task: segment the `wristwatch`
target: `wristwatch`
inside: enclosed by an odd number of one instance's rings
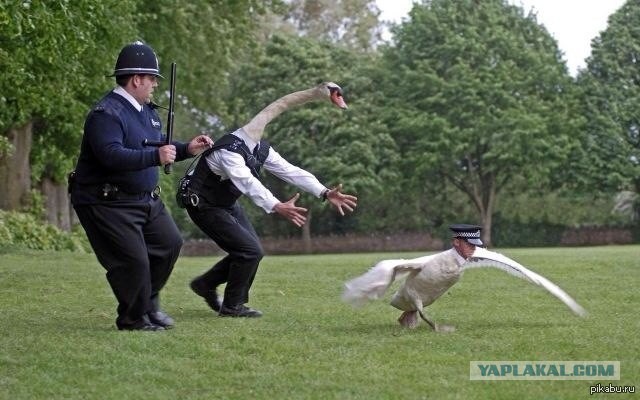
[[[322,192],[321,197],[321,198],[323,202],[327,200],[327,197],[329,190],[330,189],[326,189]]]

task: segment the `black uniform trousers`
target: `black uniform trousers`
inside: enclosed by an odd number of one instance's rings
[[[257,271],[258,266],[263,256],[263,250],[256,232],[246,215],[242,207],[237,203],[230,207],[219,207],[211,205],[201,199],[200,204],[196,207],[187,207],[187,211],[196,225],[205,233],[223,250],[229,254],[197,279],[201,285],[209,289],[213,289],[226,282],[223,301],[224,306],[235,306],[248,302],[249,292]]]
[[[134,325],[140,322],[148,312],[157,311],[159,307],[159,292],[165,285],[171,273],[183,243],[182,237],[175,223],[166,210],[162,201],[147,194],[147,199],[140,202],[124,202],[118,201],[97,205],[86,205],[74,207],[98,260],[106,270],[106,277],[118,302],[116,324],[120,327]]]

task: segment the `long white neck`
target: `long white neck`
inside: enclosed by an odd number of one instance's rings
[[[292,107],[297,106],[312,101],[322,99],[323,93],[316,88],[309,89],[288,94],[273,102],[263,109],[248,122],[243,128],[249,137],[258,142],[262,137],[265,127],[269,122],[282,113]]]

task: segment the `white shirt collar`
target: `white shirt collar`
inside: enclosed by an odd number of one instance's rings
[[[121,86],[117,86],[113,91],[115,93],[120,95],[129,101],[139,112],[142,111],[143,106],[130,94],[122,87]]]
[[[253,152],[254,147],[259,143],[250,138],[242,128],[240,128],[235,131],[232,134],[242,139],[245,143],[251,152],[252,150]]]

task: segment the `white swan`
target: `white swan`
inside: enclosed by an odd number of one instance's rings
[[[341,109],[346,109],[348,108],[343,98],[342,89],[336,84],[332,82],[324,82],[314,87],[306,90],[294,92],[284,96],[273,102],[266,107],[257,114],[245,125],[242,128],[250,138],[257,142],[261,139],[266,125],[272,120],[283,112],[292,107],[314,101],[327,100],[331,102]]]
[[[578,303],[559,287],[544,277],[534,272],[502,254],[476,246],[469,258],[465,260],[455,248],[435,254],[414,259],[383,260],[374,265],[368,272],[346,283],[342,297],[344,301],[356,306],[369,300],[381,298],[391,284],[402,276],[407,277],[391,300],[390,304],[404,312],[398,320],[401,325],[412,328],[418,325],[417,314],[436,331],[452,331],[454,327],[436,324],[424,315],[423,308],[431,304],[457,282],[464,270],[477,267],[495,267],[542,287],[562,301],[575,313],[580,316],[585,316],[586,312]]]

